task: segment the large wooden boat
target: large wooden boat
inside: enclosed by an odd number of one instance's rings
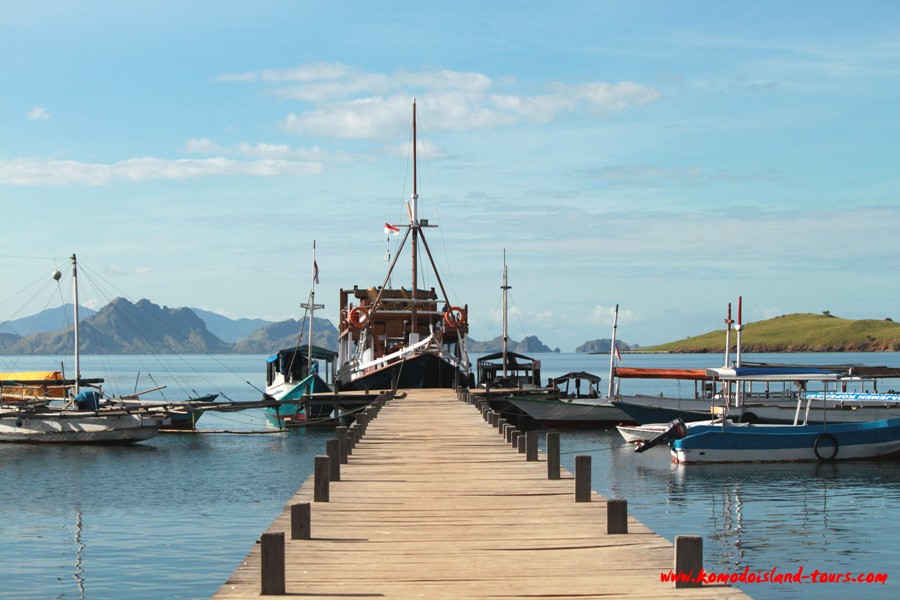
[[[384,224],[388,232],[403,232],[403,238],[381,286],[340,289],[340,315],[337,384],[341,390],[351,390],[454,387],[471,385],[471,368],[466,347],[468,328],[466,305],[456,305],[450,301],[426,240],[425,229],[434,226],[419,217],[417,178],[416,106],[413,102],[412,163],[412,194],[408,205],[409,222],[405,224]],[[411,255],[411,281],[409,287],[391,287],[393,270],[408,242]],[[438,288],[420,289],[418,268],[421,258],[419,250],[424,250],[437,282]]]

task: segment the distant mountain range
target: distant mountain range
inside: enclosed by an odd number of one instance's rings
[[[297,345],[302,327],[305,340],[306,325],[293,319],[273,323],[262,319],[233,319],[201,309],[161,307],[145,299],[133,303],[123,298],[116,298],[98,312],[80,306],[80,351],[91,354],[200,353],[216,354],[222,353],[263,354]],[[73,352],[72,309],[70,305],[46,310],[31,316],[0,323],[0,354],[63,354]],[[336,351],[338,331],[328,319],[315,318],[313,324],[313,344]],[[508,350],[522,354],[560,352],[559,348],[551,349],[534,336],[527,336],[521,342],[510,341]],[[475,353],[488,353],[501,351],[500,336],[492,340],[481,342],[469,339],[468,349]],[[583,344],[578,351],[602,351],[604,339]],[[628,345],[618,342],[619,349],[627,349]],[[607,339],[606,352],[611,347]]]
[[[116,298],[98,312],[81,307],[80,348],[82,352],[93,354],[194,353],[218,354],[223,353],[266,353],[296,345],[302,323],[292,320],[274,323],[263,320],[245,319],[235,320],[198,309],[161,307],[145,299],[134,303],[122,298]],[[74,343],[71,324],[72,304],[31,316],[0,324],[0,352],[8,354],[62,354],[74,352]],[[327,319],[314,319],[314,344],[334,349],[337,345],[337,331]],[[212,323],[211,328],[198,312]],[[32,332],[24,336],[15,332]]]

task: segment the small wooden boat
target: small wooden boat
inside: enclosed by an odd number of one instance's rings
[[[306,310],[302,323],[308,317],[307,343],[301,346],[302,330],[298,338],[298,344],[294,347],[280,350],[266,359],[266,377],[265,398],[277,401],[274,405],[266,408],[266,417],[269,422],[279,428],[308,424],[323,417],[319,414],[309,415],[302,401],[312,394],[333,391],[334,364],[337,356],[336,352],[312,344],[315,311],[325,307],[315,302],[315,290],[318,283],[318,268],[316,260],[316,244],[313,240],[310,289],[308,302],[300,304]],[[320,363],[324,365],[324,369],[320,369]]]
[[[74,253],[71,258],[74,296],[74,379],[65,381],[58,372],[47,372],[36,378],[12,374],[16,378],[9,380],[10,373],[1,377],[0,388],[0,442],[20,443],[83,444],[125,444],[143,441],[154,437],[169,420],[165,413],[152,413],[143,408],[132,408],[125,406],[111,406],[101,402],[102,394],[96,389],[82,389],[102,383],[102,379],[83,379],[80,371],[77,261]],[[59,271],[53,271],[53,280],[59,281],[62,275]]]

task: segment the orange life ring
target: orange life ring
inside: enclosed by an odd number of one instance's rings
[[[466,323],[466,311],[460,307],[452,306],[444,313],[444,320],[447,326],[453,328],[458,328],[462,326]]]
[[[365,325],[368,320],[368,313],[366,309],[360,306],[352,308],[348,315],[348,323],[355,328],[360,328]]]

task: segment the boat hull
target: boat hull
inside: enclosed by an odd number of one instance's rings
[[[328,392],[332,391],[331,387],[318,375],[312,375],[298,382],[288,383],[282,382],[266,388],[266,395],[280,402],[277,406],[267,407],[265,411],[267,422],[279,428],[307,424],[307,415],[302,403],[302,399],[310,394]]]
[[[564,399],[535,398],[512,396],[503,399],[508,403],[541,426],[554,427],[583,427],[618,424],[624,422],[634,422],[631,418],[618,407],[609,402],[598,399],[595,403],[585,400],[576,400],[568,401]]]
[[[0,443],[88,444],[128,444],[147,440],[157,435],[163,420],[158,418],[142,416],[137,414],[107,415],[96,415],[92,412],[81,415],[76,414],[36,416],[17,415],[0,417]]]
[[[711,416],[711,405],[708,400],[704,403],[686,403],[676,404],[674,400],[672,406],[664,405],[665,399],[654,398],[651,403],[630,398],[628,399],[615,400],[611,403],[628,415],[630,421],[640,424],[666,423],[676,419],[682,419],[685,423],[710,420]]]
[[[706,463],[759,462],[829,462],[835,460],[854,460],[884,458],[900,454],[900,418],[862,423],[846,423],[822,425],[728,425],[690,426],[688,435],[672,443],[672,457],[675,462],[685,464]]]
[[[439,356],[429,353],[420,353],[383,367],[355,373],[340,383],[341,391],[386,390],[392,389],[396,378],[396,389],[451,388],[455,385],[468,385],[468,374]]]

